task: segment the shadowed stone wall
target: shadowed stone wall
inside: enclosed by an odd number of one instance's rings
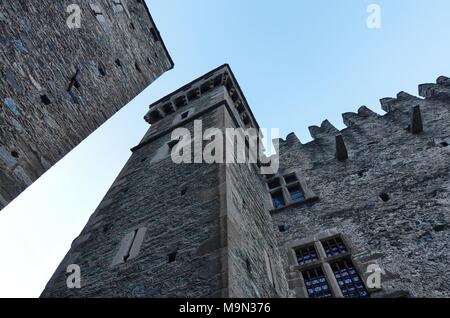
[[[144,1],[117,0],[67,1],[35,0],[30,1],[5,0],[0,3],[0,195],[0,210],[79,143],[162,74],[174,66],[152,19]],[[78,4],[81,10],[81,28],[71,29],[65,24],[69,14],[65,9],[71,4]]]
[[[256,165],[196,164],[175,164],[170,155],[171,132],[177,127],[188,129],[195,141],[201,141],[202,136],[194,133],[194,121],[202,119],[202,133],[209,128],[223,129],[247,125],[241,117],[250,112],[242,96],[240,101],[245,107],[238,112],[236,95],[241,93],[229,67],[224,65],[153,105],[150,111],[153,123],[149,131],[139,145],[133,149],[133,155],[80,235],[73,243],[70,250],[43,292],[42,297],[269,297],[286,296],[288,291],[283,261],[277,247],[276,233],[272,229],[272,221],[266,204],[263,180],[256,173]],[[66,283],[68,264],[77,264],[81,267],[82,289],[68,289]],[[184,103],[175,103],[181,96],[185,97]],[[256,122],[246,122],[248,126],[257,126]],[[121,254],[128,245],[129,253]]]

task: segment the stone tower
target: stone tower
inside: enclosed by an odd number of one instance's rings
[[[82,0],[59,1],[47,0],[33,1],[1,0],[0,6],[0,210],[4,207],[54,164],[162,74],[174,66],[144,1],[118,0]],[[80,16],[78,29],[69,18],[74,14]]]
[[[236,80],[228,65],[224,65],[199,78],[152,105],[146,119],[152,126],[139,145],[132,149],[133,154],[122,171],[78,238],[74,241],[70,250],[43,292],[42,297],[288,297],[288,286],[285,274],[285,261],[278,249],[278,242],[269,211],[265,181],[258,173],[257,164],[184,163],[174,164],[170,154],[174,144],[170,134],[177,128],[186,128],[194,137],[193,143],[199,142],[198,131],[194,132],[195,122],[202,121],[201,133],[213,127],[223,131],[227,128],[258,128],[258,125]],[[78,264],[81,270],[81,289],[68,289],[66,282],[67,276],[66,270],[69,264]]]

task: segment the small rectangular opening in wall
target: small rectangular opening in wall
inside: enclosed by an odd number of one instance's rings
[[[303,191],[299,185],[295,185],[288,188],[288,190],[290,194],[292,202],[296,203],[300,202],[304,202],[306,200],[305,195]]]
[[[276,192],[271,194],[271,196],[274,208],[277,209],[285,207],[286,205],[283,195],[284,194],[280,191],[278,191]]]
[[[150,30],[154,41],[157,42],[159,41],[159,37],[157,32],[155,28],[151,28]]]
[[[177,253],[179,252],[175,251],[169,254],[168,255],[168,263],[171,263],[176,261]]]
[[[186,119],[189,115],[189,111],[187,112],[186,112],[182,114],[181,113],[181,117],[182,119]]]
[[[324,275],[323,270],[319,267],[303,271],[302,273],[306,287],[309,298],[332,298],[332,292],[327,280]]]

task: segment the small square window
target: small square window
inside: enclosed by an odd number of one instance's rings
[[[302,266],[305,265],[315,262],[318,260],[318,256],[315,248],[314,245],[311,245],[306,247],[302,248],[296,250],[296,254],[298,262],[298,264]]]
[[[325,276],[322,269],[319,267],[310,270],[304,271],[302,273],[305,283],[308,294],[310,298],[332,298],[332,294],[331,289]]]
[[[271,195],[274,208],[277,209],[285,207],[286,205],[283,195],[281,191],[273,193]]]
[[[303,202],[305,201],[305,196],[303,191],[299,185],[296,186],[292,187],[291,187],[288,189],[291,196],[291,199],[294,203]]]
[[[276,178],[268,182],[268,185],[269,189],[273,189],[277,188],[281,186],[279,178]]]
[[[190,112],[186,112],[182,114],[181,117],[182,119],[186,119],[188,117],[189,113]]]
[[[343,241],[340,237],[336,237],[322,242],[322,244],[325,250],[327,257],[332,257],[343,254],[348,252],[348,250]]]
[[[296,173],[285,176],[284,177],[286,184],[288,184],[293,183],[298,181],[298,179],[295,174]]]

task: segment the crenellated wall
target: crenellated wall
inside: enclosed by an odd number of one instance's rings
[[[174,66],[146,6],[145,1],[117,0],[68,1],[34,0],[30,1],[2,0],[0,6],[0,210],[9,203],[54,164],[162,74]],[[66,23],[71,13],[66,12],[69,5],[78,5],[81,11],[81,27],[70,29]]]
[[[385,114],[380,115],[363,106],[355,113],[345,113],[342,117],[347,128],[340,131],[327,121],[309,128],[314,140],[303,145],[293,133],[284,140],[277,140],[280,145],[280,175],[287,171],[296,170],[318,197],[318,201],[290,206],[272,212],[276,229],[280,226],[284,229],[280,246],[282,253],[289,254],[297,244],[316,239],[323,233],[344,235],[351,246],[353,259],[365,279],[367,266],[371,264],[379,264],[382,270],[382,290],[373,290],[373,297],[404,295],[423,297],[450,297],[449,283],[450,275],[446,267],[449,263],[450,217],[450,79],[441,76],[435,84],[424,84],[419,87],[420,98],[401,92],[394,98],[385,98],[380,101]],[[288,272],[293,290],[303,284],[292,263]]]

